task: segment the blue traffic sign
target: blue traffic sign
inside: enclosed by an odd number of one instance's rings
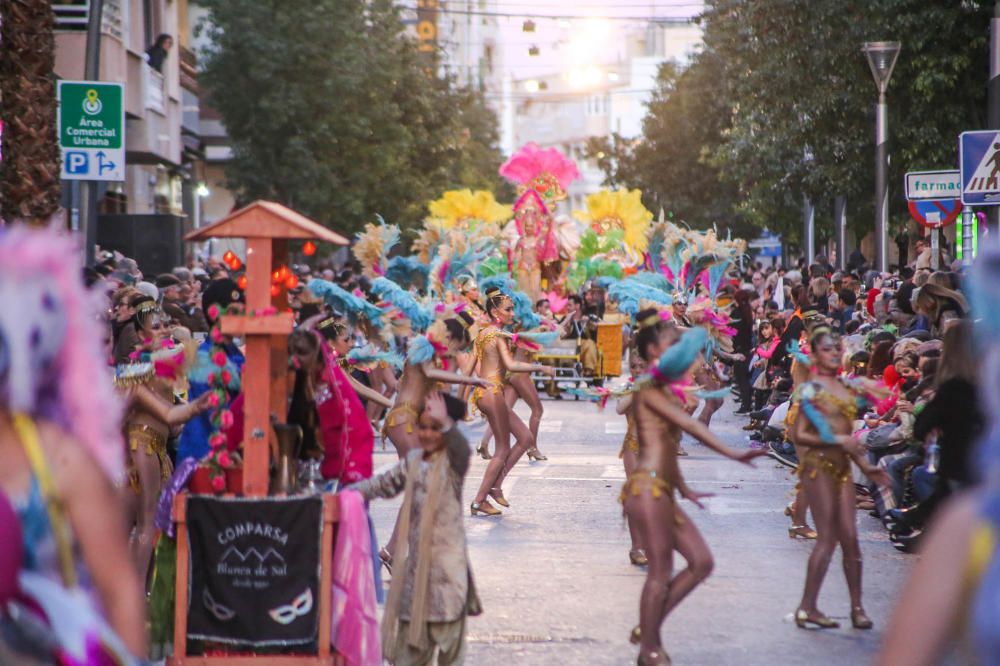
[[[1000,132],[989,130],[987,131],[964,132],[960,135],[959,156],[962,187],[961,202],[967,205],[1000,205]]]

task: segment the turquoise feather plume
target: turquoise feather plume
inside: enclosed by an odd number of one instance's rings
[[[623,313],[633,317],[642,309],[642,303],[646,301],[666,306],[672,303],[672,297],[665,292],[632,279],[628,278],[611,285],[608,289],[608,296],[618,303],[619,310]]]
[[[398,353],[390,351],[377,351],[369,347],[364,347],[360,348],[355,348],[349,351],[346,357],[350,365],[367,366],[372,366],[379,363],[385,363],[396,370],[401,370],[403,366],[403,359]]]
[[[429,272],[429,266],[420,261],[418,257],[411,255],[409,256],[397,256],[389,259],[385,273],[385,277],[404,288],[414,286],[421,290],[426,290]]]
[[[684,332],[678,341],[669,347],[661,356],[656,365],[655,379],[660,382],[672,382],[680,379],[695,361],[704,348],[708,335],[704,328],[691,328]]]
[[[384,301],[394,306],[408,318],[414,330],[418,331],[424,331],[434,322],[434,316],[432,312],[418,303],[411,294],[401,288],[398,284],[384,277],[378,277],[373,280],[371,286],[371,292]]]
[[[430,362],[434,358],[437,351],[433,345],[427,337],[422,335],[412,337],[408,344],[406,362],[409,365],[419,365]]]
[[[377,328],[381,328],[383,324],[382,317],[386,311],[328,281],[314,278],[307,285],[310,291],[317,297],[322,298],[327,305],[333,309],[346,315],[352,323],[356,323],[358,319],[363,318]]]

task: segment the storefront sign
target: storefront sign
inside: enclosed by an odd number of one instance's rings
[[[437,40],[438,28],[437,23],[440,0],[417,0],[417,25],[416,29],[418,41],[418,48],[425,60],[425,71],[429,76],[433,76],[436,70],[437,52],[438,45]]]
[[[220,499],[208,497],[190,497],[187,509],[191,568],[188,617],[188,636],[192,638],[253,647],[305,644],[315,641],[318,635],[319,581],[323,505],[321,497],[254,500]]]

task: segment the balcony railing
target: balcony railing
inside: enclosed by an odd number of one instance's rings
[[[53,10],[56,22],[56,30],[63,31],[86,31],[88,21],[90,4],[90,0],[70,0],[72,1],[53,4]],[[105,0],[102,13],[102,32],[109,34],[121,40],[127,24],[126,7],[123,7],[122,0]]]
[[[198,93],[197,72],[197,57],[195,53],[182,45],[179,49],[180,59],[180,82],[181,86],[197,94]]]
[[[165,114],[165,79],[163,75],[151,67],[145,62],[142,66],[143,74],[144,102],[144,107],[157,112],[161,114]]]

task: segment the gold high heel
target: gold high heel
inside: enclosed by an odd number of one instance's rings
[[[874,625],[872,621],[861,607],[852,608],[850,616],[853,628],[863,630],[868,630],[872,629]]]
[[[817,538],[818,533],[809,526],[805,525],[797,526],[794,525],[788,528],[788,534],[790,539],[801,538],[809,540]]]
[[[672,662],[668,654],[660,648],[646,653],[640,653],[637,662],[638,666],[670,666]]]
[[[793,509],[794,503],[792,503],[785,506],[784,511],[784,515],[790,518],[794,517],[793,516]]]
[[[633,549],[629,551],[629,557],[631,564],[638,566],[644,566],[648,564],[648,560],[647,557],[642,549]]]
[[[635,644],[639,644],[641,641],[641,629],[639,625],[636,625],[630,633],[629,639],[630,643]]]
[[[540,453],[536,447],[532,447],[526,451],[526,455],[528,456],[529,460],[536,461],[547,461],[548,457]]]
[[[507,508],[511,507],[509,503],[503,495],[501,489],[497,488],[492,488],[489,492],[489,496],[492,498],[501,506]]]
[[[795,612],[795,624],[800,628],[804,629],[813,626],[819,629],[839,628],[841,624],[822,614],[818,614],[816,618],[811,618],[805,610],[800,609]]]
[[[489,460],[493,458],[489,453],[487,449],[484,445],[481,444],[477,447],[476,452],[485,460]]]
[[[495,516],[502,515],[502,512],[491,505],[488,500],[484,500],[482,503],[473,502],[470,506],[470,511],[472,516],[476,516],[478,514],[482,514],[488,516]]]

